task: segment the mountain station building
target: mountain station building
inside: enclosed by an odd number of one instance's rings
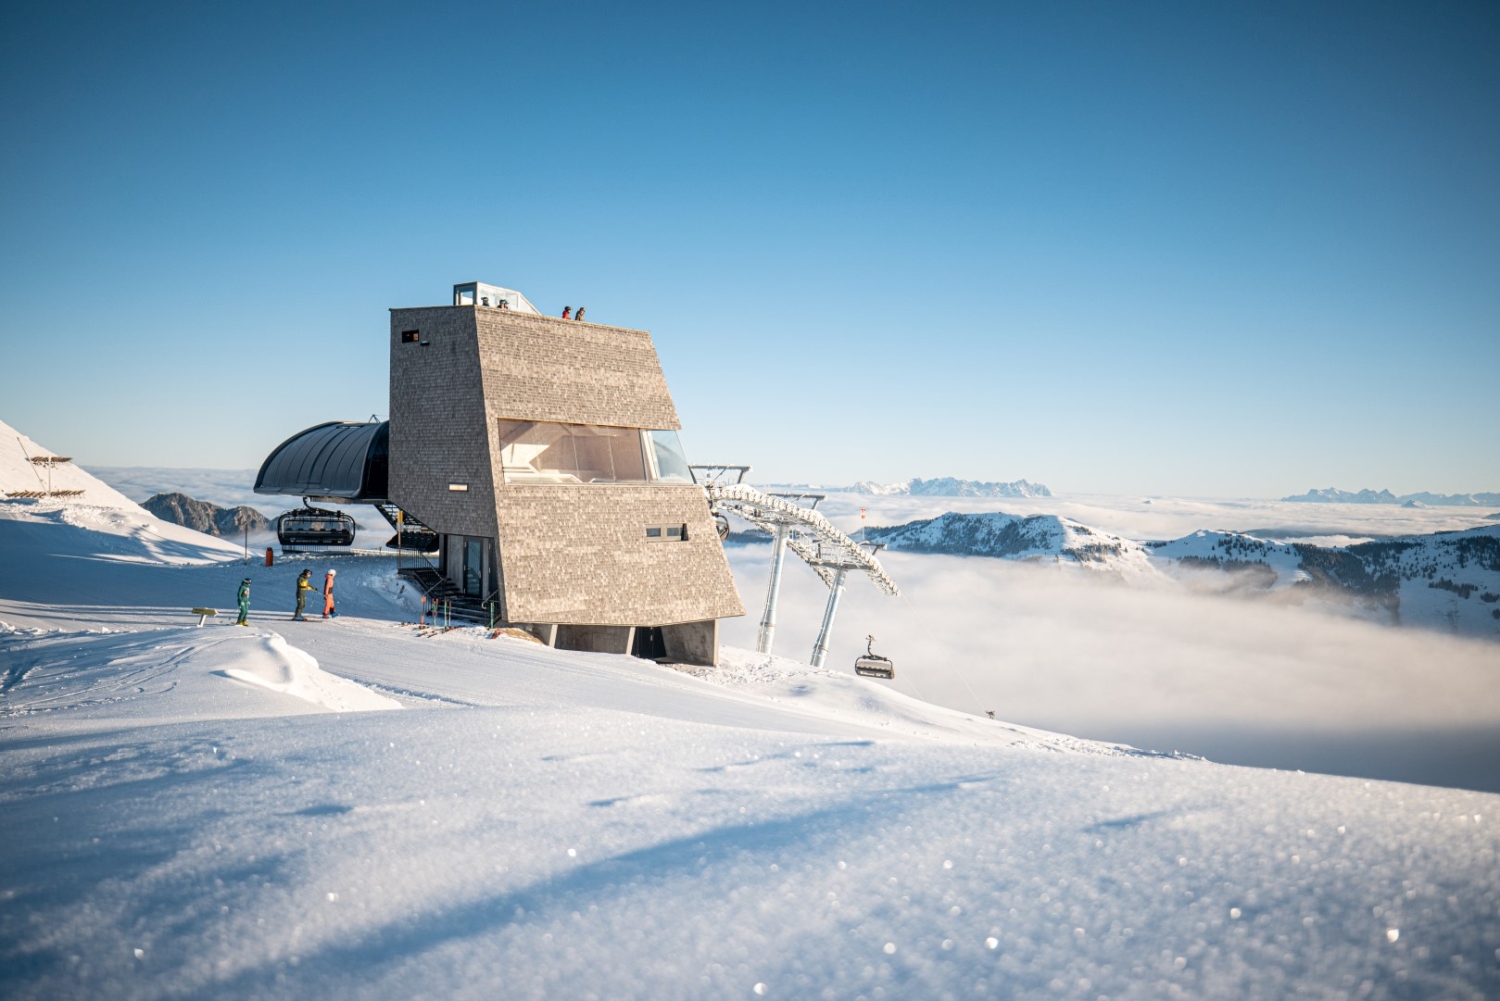
[[[649,332],[543,316],[517,291],[474,282],[454,286],[452,304],[390,310],[390,394],[388,426],[338,423],[310,428],[277,447],[260,471],[256,491],[352,503],[374,503],[436,533],[435,571],[461,593],[491,609],[497,624],[520,627],[558,648],[622,653],[693,664],[717,663],[719,619],[744,614],[703,489],[695,483],[678,438],[680,423]]]

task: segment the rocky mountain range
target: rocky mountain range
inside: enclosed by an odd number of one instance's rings
[[[995,482],[968,480],[950,477],[931,479],[914,478],[901,483],[881,484],[871,481],[861,481],[847,488],[848,492],[878,496],[906,495],[919,496],[985,497],[1025,498],[1053,496],[1045,485],[1032,483],[1024,479],[1008,482]]]
[[[1396,495],[1388,490],[1363,489],[1353,492],[1330,487],[1310,490],[1304,494],[1283,497],[1284,502],[1326,503],[1385,504],[1412,506],[1455,506],[1500,507],[1500,493],[1484,492],[1469,494],[1437,494],[1426,492]]]
[[[157,494],[141,503],[142,507],[160,519],[218,537],[239,535],[246,531],[255,532],[269,531],[271,522],[259,511],[247,506],[224,508],[205,501],[196,500],[180,492]]]
[[[1367,616],[1396,624],[1418,625],[1500,640],[1500,525],[1485,525],[1467,530],[1389,538],[1336,547],[1261,538],[1243,533],[1202,531],[1168,542],[1139,543],[1055,515],[967,514],[949,513],[900,525],[867,528],[859,538],[882,543],[893,552],[974,556],[1075,565],[1131,578],[1155,575],[1201,584],[1208,573],[1218,581],[1213,590],[1248,594],[1277,592],[1294,600],[1300,596],[1334,597]]]

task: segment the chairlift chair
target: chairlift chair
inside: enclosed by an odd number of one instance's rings
[[[874,638],[871,634],[867,639],[867,654],[856,659],[855,666],[856,675],[887,680],[892,680],[895,675],[895,668],[892,660],[881,655],[874,654],[872,649]]]
[[[278,539],[283,549],[296,549],[314,546],[352,546],[357,526],[353,517],[343,512],[312,507],[310,504],[304,507],[285,512],[276,521]]]

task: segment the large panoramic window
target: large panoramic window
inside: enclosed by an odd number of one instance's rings
[[[588,425],[502,420],[498,422],[503,479],[508,483],[590,483],[662,481],[693,482],[675,432]]]

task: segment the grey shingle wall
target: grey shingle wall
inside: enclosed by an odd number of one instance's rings
[[[491,417],[659,429],[680,429],[680,424],[649,333],[641,331],[544,317],[504,310],[475,308],[478,342]]]
[[[632,625],[660,625],[736,616],[745,614],[700,487],[688,485],[524,485],[503,485],[498,506],[508,616],[514,621]],[[645,538],[646,525],[687,524],[687,542],[650,542]]]
[[[472,309],[437,307],[391,310],[390,401],[390,499],[428,525],[442,532],[491,538],[495,537],[495,503],[490,444],[491,422],[487,421]],[[400,343],[401,331],[417,328],[428,345]],[[468,483],[467,493],[449,492],[449,482]]]
[[[662,429],[680,426],[648,333],[483,308],[450,306],[391,310],[391,499],[439,532],[498,539],[505,616],[510,622],[645,626],[698,622],[745,614],[700,488],[688,484],[505,484],[500,473],[497,420],[510,418]],[[688,525],[687,542],[649,542],[646,526]],[[401,343],[402,330],[416,329],[425,343]],[[449,482],[468,483],[467,493],[449,492]]]

